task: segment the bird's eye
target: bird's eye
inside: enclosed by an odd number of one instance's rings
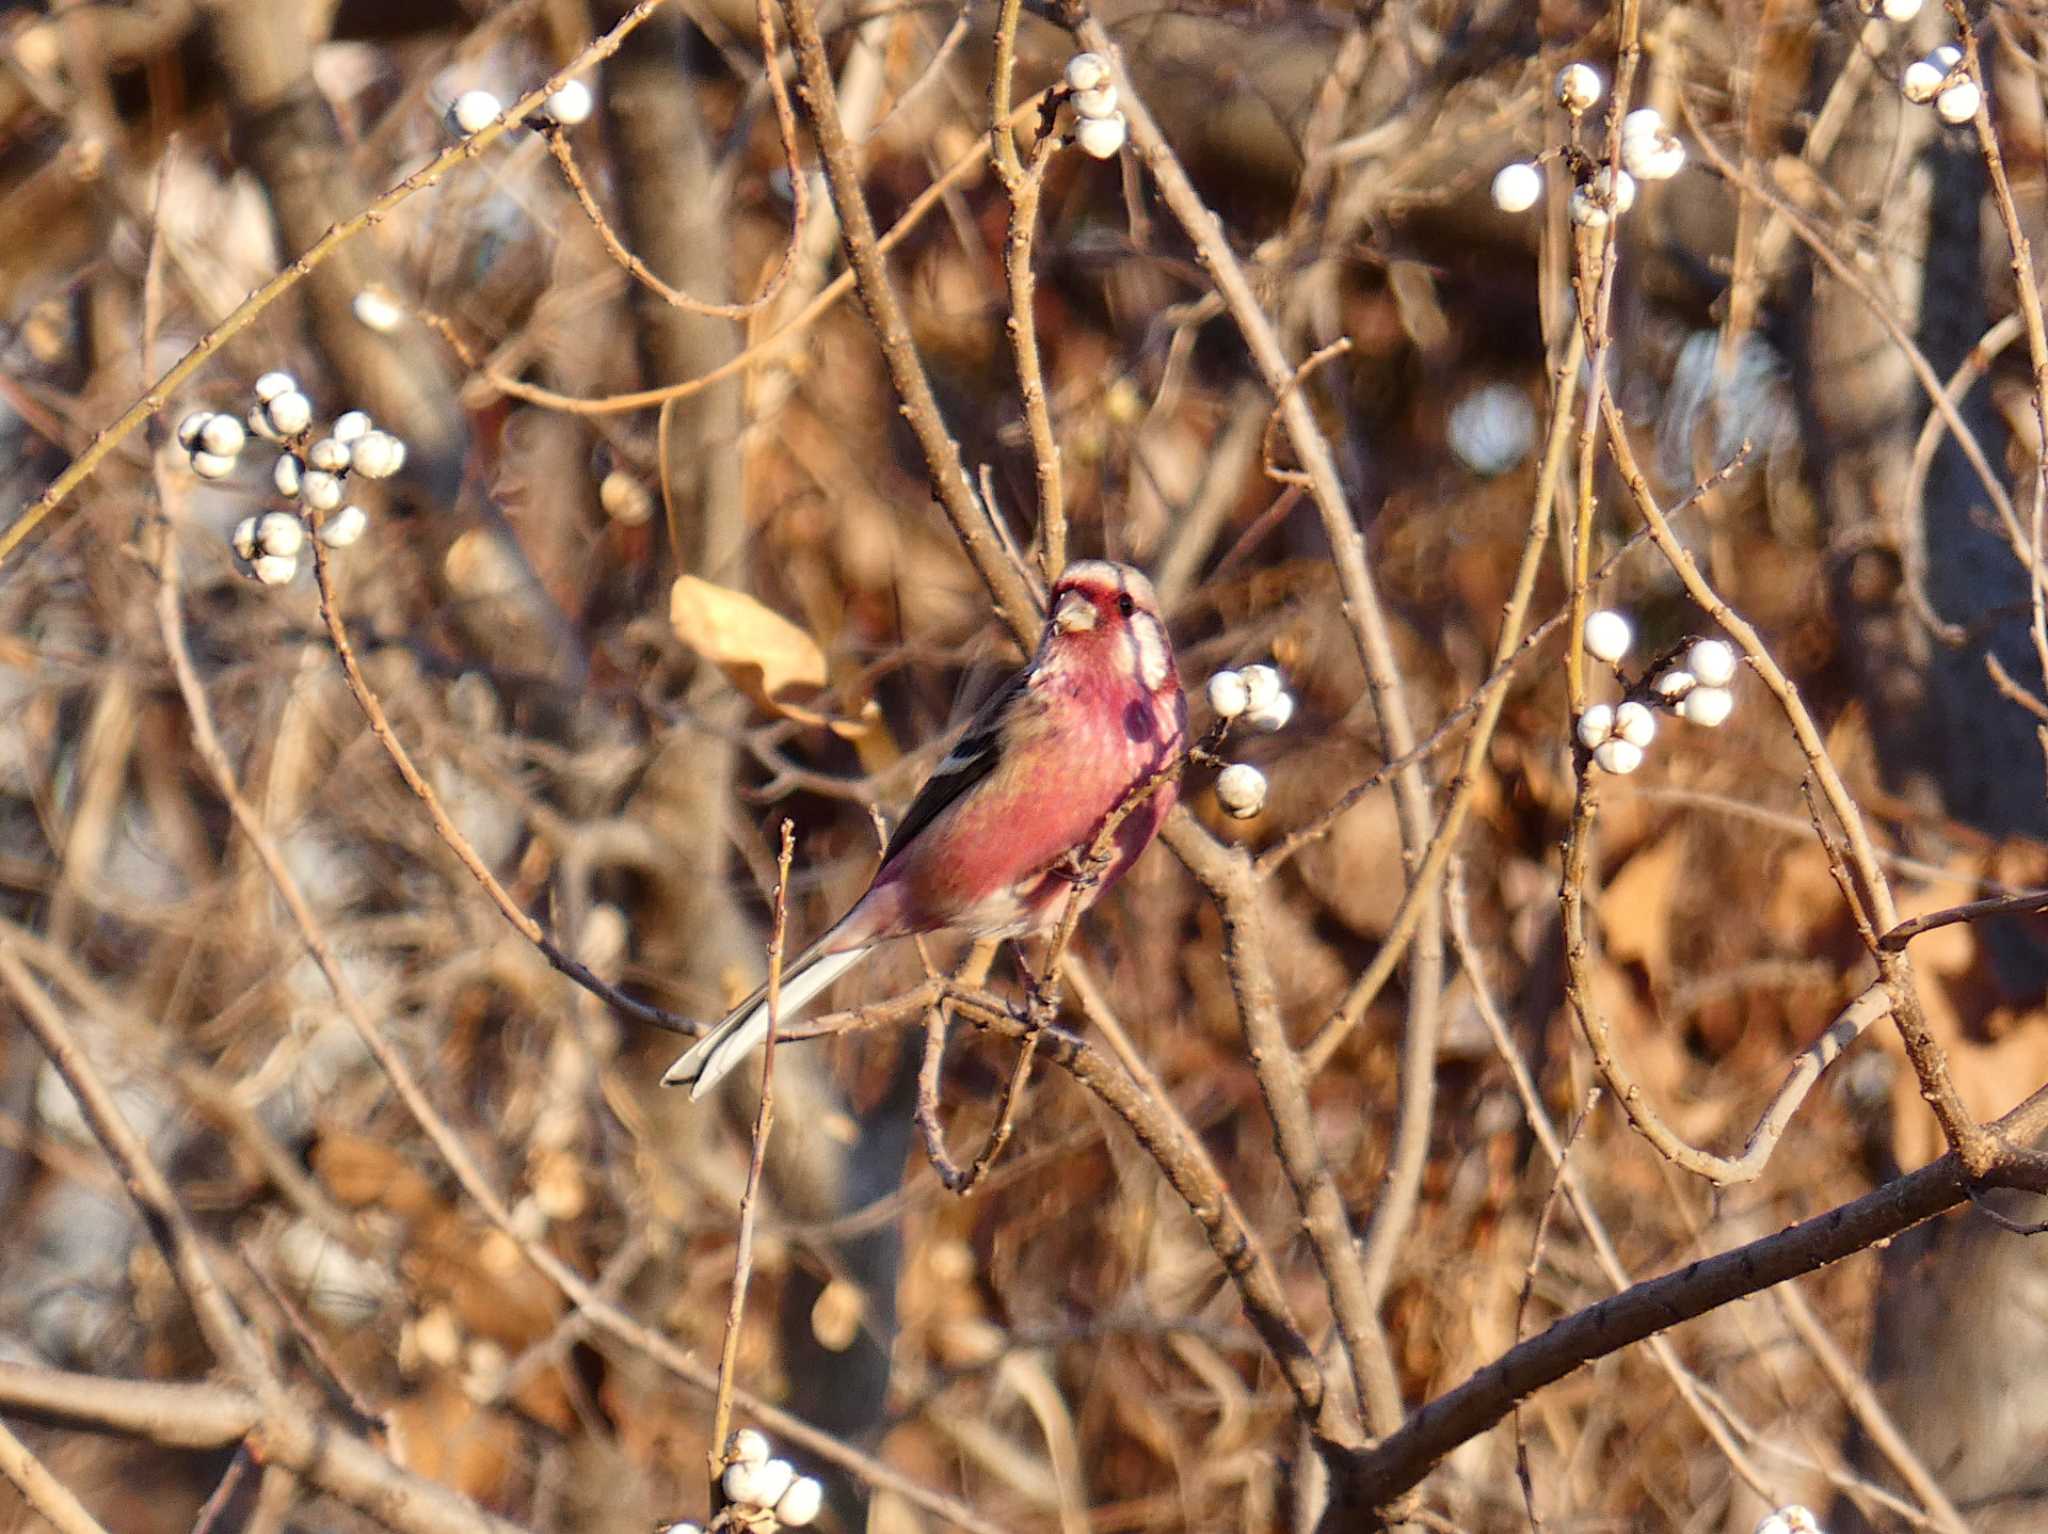
[[[1127,619],[1135,613],[1135,601],[1127,592],[1119,596],[1118,603],[1120,614]]]

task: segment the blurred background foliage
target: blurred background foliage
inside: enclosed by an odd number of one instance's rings
[[[157,518],[179,546],[192,651],[241,780],[381,1022],[538,1239],[701,1358],[717,1353],[750,1108],[689,1105],[653,1085],[674,1044],[571,989],[488,906],[397,780],[341,686],[308,579],[273,592],[236,575],[226,536],[262,488],[186,476],[158,430],[133,440],[0,575],[0,928],[60,1001],[205,1231],[280,1299],[278,1325],[384,1419],[402,1461],[536,1530],[614,1530],[702,1512],[707,1404],[633,1348],[585,1329],[508,1238],[485,1227],[351,1033],[196,758],[154,614]],[[366,407],[413,448],[338,571],[348,628],[395,723],[488,863],[584,963],[666,1008],[711,1016],[758,979],[777,823],[797,824],[799,940],[842,910],[951,724],[1015,657],[932,498],[858,302],[848,295],[773,341],[843,267],[821,184],[782,291],[741,322],[671,308],[611,261],[539,141],[519,133],[367,234],[224,349],[164,412],[241,407],[256,373],[290,367],[325,414]],[[1899,98],[1898,70],[1951,30],[1939,7],[1892,28],[1837,0],[1650,4],[1638,95],[1737,166],[1648,187],[1623,227],[1611,379],[1667,504],[1747,442],[1748,458],[1681,526],[1805,692],[1899,869],[1906,915],[2044,879],[2042,762],[2032,720],[1983,681],[1987,649],[2032,688],[2021,577],[1948,439],[1911,470],[1927,402],[1885,333],[1745,184],[1787,200],[1880,291],[1944,379],[2011,304],[2012,276],[1969,137]],[[786,1051],[742,1381],[1016,1530],[1287,1527],[1301,1446],[1289,1401],[1187,1211],[1098,1103],[1045,1069],[990,1186],[964,1201],[943,1192],[910,1131],[911,1032],[868,1030]],[[1549,81],[1571,57],[1612,65],[1613,19],[1594,3],[1406,0],[1352,7],[1276,3],[1100,9],[1296,355],[1348,341],[1308,384],[1366,531],[1418,718],[1433,724],[1481,681],[1527,524],[1566,299],[1561,183],[1527,216],[1493,209],[1493,171],[1563,140]],[[19,507],[249,289],[445,143],[441,109],[464,88],[516,97],[619,14],[607,1],[161,0],[0,10],[0,506]],[[1035,309],[1078,552],[1136,560],[1158,576],[1187,678],[1270,656],[1300,697],[1293,726],[1246,748],[1274,782],[1260,819],[1226,821],[1197,770],[1186,797],[1219,834],[1267,844],[1378,766],[1377,733],[1315,514],[1270,474],[1269,399],[1138,162],[1059,154],[1045,183]],[[1762,1508],[1887,1478],[1847,1422],[1826,1339],[1875,1383],[1974,1528],[2040,1527],[2042,1275],[2031,1247],[1963,1216],[1673,1335],[1696,1404],[1643,1349],[1602,1361],[1529,1402],[1520,1424],[1538,1505],[1553,1529],[1749,1530]],[[1741,704],[1718,734],[1670,725],[1643,772],[1603,793],[1595,998],[1649,1092],[1694,1143],[1737,1145],[1785,1065],[1863,984],[1860,949],[1801,801],[1802,757],[1767,705]],[[708,301],[750,297],[782,260],[794,206],[749,7],[671,5],[592,78],[600,111],[568,138],[599,205],[663,280]],[[1404,1397],[1417,1404],[1608,1288],[1577,1222],[1558,1209],[1525,1285],[1553,1177],[1461,974],[1448,987],[1423,1201],[1385,1305]],[[31,1037],[0,1009],[0,1356],[120,1376],[192,1377],[208,1360],[168,1274]],[[1085,922],[1079,946],[1106,1007],[1203,1137],[1317,1328],[1327,1316],[1225,982],[1215,910],[1162,848]],[[1882,1026],[1814,1094],[1761,1182],[1720,1195],[1675,1173],[1603,1106],[1570,1153],[1630,1272],[1648,1276],[1824,1210],[1939,1152],[1937,1132]],[[1460,882],[1493,992],[1554,1116],[1576,1121],[1592,1082],[1563,1005],[1557,854],[1573,797],[1558,640],[1518,676],[1462,848]],[[950,427],[1027,544],[1034,472],[1003,325],[1005,199],[972,165],[896,243],[891,259]],[[881,228],[987,140],[988,7],[892,4],[827,10],[843,105]],[[1269,888],[1267,933],[1296,1039],[1320,1028],[1384,935],[1402,891],[1393,801],[1372,794]],[[1973,1110],[2000,1112],[2048,1077],[2039,923],[2025,918],[1916,945],[1924,999]],[[693,657],[667,623],[679,573],[753,594],[816,642],[828,674],[789,718]],[[1405,1000],[1396,981],[1314,1083],[1317,1129],[1357,1219],[1373,1209],[1395,1118]],[[113,1530],[190,1530],[227,1458],[54,1432],[36,1446]],[[2017,4],[1980,14],[2006,163],[2037,229],[2043,194],[2042,20]],[[1526,1527],[1510,1430],[1469,1443],[1427,1482],[1424,1505],[1462,1530]],[[2009,346],[1960,399],[2017,500],[2039,452],[2024,352]],[[1646,547],[1606,587],[1654,652],[1706,624]],[[987,1133],[1012,1046],[967,1035],[945,1068],[955,1155]],[[329,1499],[241,1499],[214,1526],[348,1530],[366,1520]],[[898,1497],[837,1480],[827,1523],[895,1533],[939,1525]],[[1028,16],[1018,93],[1052,82],[1072,42]],[[746,355],[728,377],[657,410],[576,404],[691,379]],[[1915,1524],[1858,1490],[1829,1530]],[[903,944],[866,970],[865,998],[920,976]],[[373,287],[408,309],[395,331],[367,330],[352,305]],[[0,1528],[38,1526],[0,1485]],[[1546,566],[1536,616],[1565,596]]]

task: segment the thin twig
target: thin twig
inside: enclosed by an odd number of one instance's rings
[[[747,1176],[739,1207],[733,1278],[720,1357],[708,1449],[712,1506],[718,1506],[723,1498],[719,1481],[724,1469],[740,1335],[751,1271],[760,1189],[774,1117],[773,1067],[780,1016],[790,871],[794,846],[794,823],[786,818],[782,821],[768,958],[767,1029],[762,1048],[761,1080]]]
[[[856,274],[850,268],[834,277],[795,315],[727,361],[694,378],[655,388],[591,398],[568,395],[536,385],[497,369],[480,357],[447,317],[417,306],[410,311],[447,345],[461,363],[502,395],[568,414],[591,416],[627,413],[691,397],[735,375],[766,364],[776,352],[808,331],[813,323],[856,288]],[[979,139],[944,169],[877,241],[877,249],[886,254],[910,235],[953,188],[970,178],[988,157],[989,144]],[[1013,124],[1040,110],[1045,94],[1039,93],[1017,107],[1010,120]]]
[[[1611,399],[1604,402],[1610,452],[1636,506],[1673,571],[1695,601],[1742,651],[1778,704],[1806,758],[1815,783],[1846,838],[1847,850],[1876,928],[1883,932],[1899,925],[1894,899],[1868,828],[1798,690],[1773,657],[1753,627],[1722,600],[1673,533],[1635,459],[1620,412]],[[1986,1131],[1974,1121],[1954,1085],[1945,1055],[1922,1016],[1905,954],[1880,948],[1873,940],[1871,948],[1890,1001],[1891,1014],[1927,1102],[1933,1110],[1947,1141],[1974,1175],[1981,1175],[2000,1155]]]
[[[30,1509],[51,1525],[59,1534],[108,1534],[104,1528],[60,1479],[0,1420],[0,1473],[15,1486]]]
[[[906,417],[924,453],[932,489],[967,556],[983,580],[1012,635],[1027,648],[1035,643],[1042,623],[1028,573],[1008,560],[991,524],[995,511],[976,493],[957,444],[947,428],[879,244],[855,152],[839,116],[837,94],[813,0],[783,0],[795,55],[802,96],[824,164],[848,258]]]
[[[250,842],[342,1013],[467,1195],[534,1267],[586,1315],[595,1326],[707,1395],[717,1388],[715,1372],[596,1292],[593,1286],[544,1244],[526,1233],[451,1126],[434,1107],[411,1068],[380,1029],[342,967],[278,845],[241,791],[215,726],[184,635],[174,545],[166,539],[162,559],[157,621],[191,722],[194,744],[239,828]],[[735,1390],[734,1399],[773,1432],[805,1450],[962,1527],[990,1534],[999,1527],[953,1498],[934,1491],[835,1436],[747,1392]]]
[[[1798,238],[1819,258],[1830,274],[1863,302],[1897,348],[1966,457],[1995,510],[2008,545],[2036,584],[2048,578],[2048,570],[2034,561],[2010,496],[1975,434],[1948,395],[1921,348],[1874,284],[1762,178],[1747,178],[1720,153],[1698,123],[1687,100],[1682,96],[1679,103],[1704,162],[1733,183],[1742,184],[1782,214]]]
[[[1588,1092],[1585,1105],[1567,1129],[1552,1169],[1552,1179],[1539,1213],[1516,1304],[1511,1336],[1518,1342],[1522,1339],[1529,1306],[1541,1268],[1551,1223],[1566,1186],[1570,1156],[1599,1101],[1602,1088],[1596,1085]],[[1517,1401],[1512,1416],[1517,1473],[1532,1534],[1541,1534],[1542,1522],[1538,1512],[1521,1402]],[[1456,929],[1459,918],[1454,909],[1452,917],[1454,940],[1469,975],[1476,956]],[[1496,1047],[1512,1049],[1503,1027],[1495,1034]],[[1454,882],[1449,897],[1454,903],[1461,898]],[[1490,1022],[1497,1022],[1497,1011]]]
[[[1916,937],[1939,928],[2000,915],[2029,913],[2048,909],[2048,891],[2037,890],[1982,899],[1918,916],[1900,923],[1881,934],[1878,939],[1879,946],[1886,951],[1901,951]]]
[[[0,568],[19,545],[92,474],[124,439],[169,403],[171,391],[259,317],[275,301],[362,232],[384,221],[393,210],[417,193],[435,185],[457,166],[472,159],[546,103],[567,78],[616,53],[626,38],[665,0],[640,0],[612,29],[592,42],[563,69],[513,104],[487,126],[444,150],[421,169],[380,195],[354,216],[338,224],[207,332],[112,423],[100,429],[73,462],[0,534]]]
[[[791,185],[793,205],[791,230],[777,265],[754,298],[736,304],[699,300],[663,282],[621,239],[597,203],[577,163],[565,129],[551,120],[543,120],[540,133],[548,152],[556,162],[584,214],[612,258],[667,305],[690,314],[736,320],[748,318],[774,302],[789,279],[801,245],[809,211],[809,178],[804,174],[798,150],[798,133],[794,110],[781,75],[770,0],[757,0],[756,8],[765,75],[773,101]]]
[[[1199,1137],[1163,1095],[1147,1089],[1084,1042],[1057,1028],[1043,1028],[1039,1054],[1069,1073],[1126,1124],[1203,1229],[1210,1246],[1235,1287],[1246,1314],[1293,1393],[1302,1419],[1323,1442],[1334,1444],[1358,1443],[1358,1432],[1337,1391],[1327,1390],[1314,1354],[1266,1250]],[[1032,1025],[992,995],[947,986],[941,991],[958,1016],[980,1028],[1020,1041]]]
[[[381,702],[364,675],[343,622],[326,546],[317,535],[318,514],[314,514],[316,536],[310,539],[323,624],[341,666],[349,690],[375,738],[428,815],[438,836],[484,891],[508,923],[568,979],[630,1018],[676,1033],[695,1035],[699,1025],[628,995],[608,983],[556,944],[540,923],[522,909],[457,826],[391,726]]]
[[[1774,1297],[1790,1328],[1798,1335],[1869,1440],[1928,1513],[1930,1525],[1946,1534],[1968,1534],[1969,1526],[1938,1481],[1894,1421],[1868,1379],[1842,1349],[1807,1302],[1798,1284],[1788,1282],[1774,1291]]]
[[[241,1384],[270,1403],[282,1391],[270,1362],[250,1326],[235,1309],[205,1253],[201,1239],[166,1178],[66,1020],[5,937],[0,937],[0,980],[14,999],[24,1020],[77,1102],[89,1129],[118,1173],[183,1292],[212,1354]]]
[[[992,159],[1012,206],[1004,255],[1010,310],[1007,325],[1034,462],[1038,506],[1037,539],[1040,576],[1050,587],[1066,564],[1066,511],[1059,445],[1053,427],[1036,326],[1032,250],[1045,174],[1061,140],[1052,132],[1052,113],[1058,98],[1048,98],[1027,165],[1020,159],[1013,135],[1011,97],[1021,0],[1001,0],[997,14],[990,88],[990,140]]]
[[[1979,85],[1977,109],[1972,121],[2010,251],[2018,311],[2024,322],[2033,379],[2032,402],[2036,430],[2034,491],[2028,529],[2031,568],[2039,569],[2043,558],[2044,516],[2048,516],[2048,321],[2044,321],[2043,304],[2035,273],[2031,244],[2018,208],[1990,116],[1991,95],[1984,75],[1977,28],[1960,0],[1949,0],[1947,8],[1963,45],[1966,74]],[[2039,664],[2048,677],[2048,607],[2040,580],[2030,580],[2031,634]]]

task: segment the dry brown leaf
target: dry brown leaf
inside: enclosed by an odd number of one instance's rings
[[[826,687],[829,669],[822,650],[806,631],[749,595],[684,574],[675,581],[671,591],[670,622],[679,640],[720,668],[752,700],[768,711],[851,738],[864,734],[880,714],[872,699],[867,701],[856,718],[835,717],[804,706],[786,693],[812,694]]]
[[[522,1453],[517,1427],[503,1414],[482,1409],[469,1400],[457,1382],[438,1376],[414,1394],[387,1409],[395,1444],[408,1468],[489,1506],[505,1506],[515,1486]]]
[[[807,633],[753,597],[685,574],[676,580],[671,593],[670,621],[680,641],[717,665],[748,695],[771,709],[781,709],[777,696],[790,687],[821,689],[829,678],[824,654]]]
[[[1608,954],[1619,962],[1640,962],[1654,989],[1660,993],[1668,986],[1671,972],[1671,918],[1680,873],[1687,851],[1684,833],[1675,832],[1630,858],[1602,895],[1599,908]]]

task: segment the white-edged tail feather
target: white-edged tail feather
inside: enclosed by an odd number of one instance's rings
[[[770,1012],[765,985],[702,1037],[672,1065],[662,1079],[665,1086],[689,1084],[691,1100],[700,1099],[766,1040]],[[866,956],[866,946],[805,956],[782,977],[779,1001],[779,1023],[787,1024],[842,974]]]

